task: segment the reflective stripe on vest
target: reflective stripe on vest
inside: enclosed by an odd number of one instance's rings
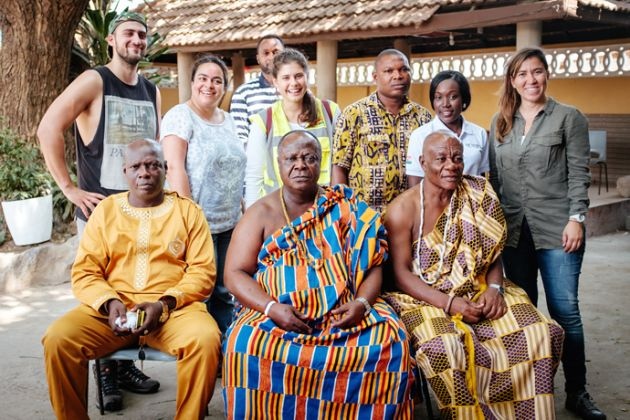
[[[277,101],[272,107],[272,132],[269,132],[267,138],[267,155],[265,164],[263,170],[263,183],[261,191],[259,191],[259,198],[263,197],[281,186],[282,182],[280,178],[277,160],[277,146],[282,136],[291,130],[291,126],[287,119],[281,106],[281,101]],[[319,185],[329,185],[331,174],[331,140],[333,129],[332,122],[323,108],[322,102],[317,99],[317,110],[319,118],[319,123],[312,127],[304,128],[308,131],[315,135],[319,140],[322,151],[321,169],[318,181]],[[265,126],[266,114],[266,109],[257,114]]]

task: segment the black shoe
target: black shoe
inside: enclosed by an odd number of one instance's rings
[[[148,394],[157,392],[160,386],[159,382],[148,377],[136,367],[133,361],[120,361],[118,364],[118,369],[117,374],[118,384],[121,388],[135,393],[144,394]]]
[[[116,377],[117,371],[116,361],[103,361],[99,364],[101,365],[100,374],[96,369],[96,365],[93,366],[93,370],[96,381],[100,381],[101,388],[103,393],[103,409],[107,411],[118,411],[122,409],[122,394],[119,389]],[[100,405],[98,393],[97,394],[97,406],[100,410]]]
[[[572,412],[584,420],[606,420],[606,415],[601,410],[597,408],[587,391],[583,390],[575,393],[567,393],[567,398],[565,404],[565,408]]]

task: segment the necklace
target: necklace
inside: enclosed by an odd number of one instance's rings
[[[301,241],[291,222],[286,205],[283,193],[283,185],[280,188],[280,199],[284,216],[290,230],[291,238],[296,245],[297,249],[298,258],[308,261],[309,265],[316,270],[318,270],[323,266],[324,260],[323,258],[315,258],[309,253],[305,243],[305,240]],[[317,202],[320,192],[319,187],[318,187],[313,204],[315,207],[315,224],[316,234],[313,239],[317,248],[321,250],[322,254],[324,253],[323,242],[323,232],[317,208]]]
[[[413,261],[412,266],[414,273],[420,277],[424,282],[430,285],[435,284],[440,277],[444,263],[447,245],[447,234],[451,224],[451,211],[455,195],[454,191],[450,199],[448,213],[442,237],[442,243],[439,252],[439,264],[437,269],[428,279],[423,276],[420,259],[420,251],[422,240],[422,235],[424,224],[424,197],[423,186],[424,180],[422,180],[420,184],[420,205],[421,209],[420,216],[420,223],[417,242],[416,255]]]

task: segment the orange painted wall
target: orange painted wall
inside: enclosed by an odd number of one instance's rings
[[[593,113],[614,114],[630,114],[630,77],[624,77],[588,78],[564,79],[550,80],[548,92],[552,96],[560,101],[569,103],[577,107],[585,114]]]
[[[608,77],[602,78],[553,79],[549,81],[547,94],[559,101],[575,106],[586,114],[630,114],[630,77]],[[472,100],[470,108],[464,113],[467,119],[488,129],[492,117],[497,110],[498,95],[501,85],[500,81],[493,81],[485,82],[471,82],[471,90]],[[374,90],[373,86],[338,87],[338,103],[342,108],[367,95]],[[429,84],[420,84],[414,83],[410,92],[410,98],[431,110],[429,100]],[[177,90],[162,88],[162,114],[178,103],[178,97]],[[225,97],[222,108],[226,108],[229,103],[229,97]]]
[[[161,103],[161,110],[162,116],[171,108],[179,103],[179,96],[178,89],[174,88],[168,88],[160,87]]]

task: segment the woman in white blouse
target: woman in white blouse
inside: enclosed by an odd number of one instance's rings
[[[246,159],[243,143],[237,138],[233,118],[219,107],[226,90],[228,81],[228,71],[224,61],[213,55],[203,55],[195,61],[192,71],[191,88],[191,99],[172,108],[164,116],[161,127],[163,151],[168,164],[167,179],[170,188],[182,196],[191,198],[202,207],[211,230],[214,245],[217,276],[214,292],[206,303],[210,314],[214,317],[223,334],[231,322],[234,303],[231,295],[223,285],[223,269],[225,257],[233,229],[240,218]]]
[[[409,187],[417,185],[424,176],[419,159],[421,155],[425,138],[431,133],[438,131],[446,131],[451,133],[462,142],[464,149],[464,174],[471,175],[481,175],[489,172],[489,153],[486,130],[479,126],[465,120],[462,114],[470,105],[471,101],[470,87],[464,75],[457,71],[447,70],[439,73],[432,79],[429,94],[432,107],[437,114],[432,121],[418,128],[412,132],[409,142],[406,165],[406,171]]]

